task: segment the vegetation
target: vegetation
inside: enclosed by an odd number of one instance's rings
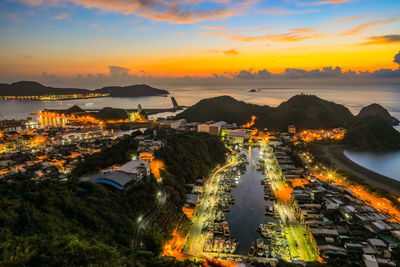
[[[400,122],[399,120],[390,115],[388,111],[380,105],[378,104],[372,104],[370,105],[362,108],[358,115],[357,114],[357,118],[362,118],[372,116],[377,116],[381,118],[391,125],[398,125]]]
[[[280,131],[287,130],[287,125],[294,125],[298,130],[309,129],[318,129],[322,128],[326,129],[345,126],[352,121],[354,117],[350,111],[345,106],[321,99],[316,96],[303,94],[294,96],[287,101],[282,103],[270,113],[256,121],[256,126]]]
[[[69,265],[76,266],[93,264],[98,265],[120,265],[132,260],[132,264],[139,263],[132,248],[136,225],[138,217],[146,212],[154,205],[157,191],[157,184],[154,179],[143,183],[134,188],[121,192],[93,183],[71,181],[66,183],[47,181],[36,183],[23,177],[15,177],[14,182],[9,183],[5,182],[0,182],[0,262],[6,265],[20,265],[38,266]]]
[[[257,117],[255,126],[258,128],[268,128],[272,130],[283,131],[287,130],[287,125],[293,125],[300,129],[333,128],[346,125],[353,120],[354,117],[348,109],[342,105],[337,104],[324,100],[312,95],[302,95],[295,96],[284,102],[275,108],[250,104],[240,101],[228,96],[224,96],[201,100],[201,101],[176,116],[177,119],[184,118],[190,121],[204,122],[209,120],[244,123],[250,120],[252,115]]]
[[[94,117],[100,120],[106,121],[109,120],[124,120],[129,119],[128,115],[125,110],[121,109],[106,107],[97,112],[98,113],[93,113]]]
[[[130,97],[149,96],[153,96],[169,94],[169,92],[165,90],[157,89],[150,86],[144,84],[127,86],[123,87],[117,86],[104,87],[93,91],[87,89],[65,88],[58,88],[45,86],[39,83],[31,81],[20,81],[15,83],[7,84],[0,84],[0,96],[33,96],[56,95],[88,94],[94,93],[105,94],[110,94],[111,97]]]
[[[100,89],[93,91],[95,93],[106,93],[110,94],[111,97],[130,97],[151,96],[164,95],[169,94],[169,92],[165,90],[158,89],[144,84],[139,84],[141,85],[135,85],[120,87],[122,86],[116,86],[104,87]]]
[[[151,178],[136,186],[121,191],[99,184],[84,182],[73,179],[67,182],[57,182],[48,180],[37,183],[24,176],[16,176],[9,180],[0,182],[0,262],[5,265],[52,266],[85,266],[89,265],[112,266],[201,266],[194,262],[179,262],[156,257],[161,253],[163,244],[169,236],[168,230],[175,228],[174,220],[184,217],[175,215],[181,213],[181,205],[185,199],[184,185],[208,175],[211,169],[224,161],[226,149],[217,137],[206,134],[190,133],[175,133],[171,135],[164,133],[164,148],[159,151],[158,155],[164,162],[166,167],[163,179],[168,191],[168,202],[165,209],[145,231],[143,237],[143,250],[139,251],[133,248],[134,238],[139,217],[145,214],[155,205],[159,184]],[[88,157],[73,171],[74,176],[79,176],[87,172],[117,164],[125,163],[136,150],[137,144],[133,136],[124,136],[114,145]],[[170,222],[165,224],[166,215]],[[165,223],[158,223],[159,218]]]
[[[71,173],[73,177],[79,177],[87,173],[91,172],[95,172],[100,170],[111,166],[117,164],[123,164],[131,160],[131,156],[136,153],[137,148],[138,144],[133,138],[135,134],[132,136],[126,136],[121,138],[121,140],[110,147],[103,148],[100,152],[91,155],[87,155],[84,160],[75,167]]]
[[[349,145],[361,148],[381,148],[396,149],[400,149],[400,133],[393,128],[391,124],[380,117],[376,116],[369,116],[365,117],[357,118],[353,123],[349,125],[348,130],[344,138],[344,142]]]
[[[184,111],[176,116],[176,119],[180,119],[184,118],[188,121],[205,122],[210,120],[219,121],[225,121],[229,123],[234,123],[234,122],[242,124],[250,120],[252,115],[257,117],[261,117],[274,109],[268,106],[262,106],[251,104],[246,103],[242,101],[239,101],[229,96],[220,96],[214,98],[204,99]]]
[[[218,164],[222,164],[225,160],[226,149],[220,140],[215,136],[203,133],[189,132],[184,133],[177,133],[166,137],[164,141],[165,146],[157,152],[155,156],[164,162],[166,168],[162,175],[164,184],[168,194],[168,198],[180,207],[185,202],[185,194],[184,185],[187,183],[194,183],[198,179],[202,179],[208,176],[213,168]]]
[[[22,81],[9,84],[0,84],[0,96],[33,96],[54,95],[58,95],[79,94],[88,94],[93,92],[85,89],[74,89],[60,88],[48,87],[36,82],[26,81]]]

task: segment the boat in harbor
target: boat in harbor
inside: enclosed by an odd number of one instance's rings
[[[225,220],[222,224],[224,235],[225,237],[229,237],[230,236],[230,232],[228,224]]]

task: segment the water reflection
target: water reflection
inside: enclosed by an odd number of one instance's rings
[[[393,179],[400,181],[400,151],[395,151],[392,152],[388,151],[376,151],[372,152],[366,151],[357,151],[345,150],[344,155],[355,163],[375,172]]]
[[[231,235],[239,240],[239,244],[237,254],[247,255],[249,251],[252,242],[255,242],[256,238],[261,238],[261,235],[256,231],[259,224],[264,222],[266,218],[265,215],[265,211],[264,190],[261,181],[264,176],[260,172],[256,171],[256,164],[259,154],[259,148],[253,148],[248,150],[250,152],[249,157],[249,163],[247,166],[246,173],[241,176],[239,183],[236,188],[233,188],[231,194],[235,197],[236,204],[230,207],[230,211],[226,215],[226,219],[230,227]]]

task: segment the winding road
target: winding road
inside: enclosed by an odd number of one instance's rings
[[[158,195],[158,201],[156,206],[141,219],[137,228],[134,244],[135,247],[140,247],[143,245],[142,241],[143,233],[145,229],[157,213],[165,204],[166,200],[166,191],[161,179],[159,181],[160,187],[160,191]]]

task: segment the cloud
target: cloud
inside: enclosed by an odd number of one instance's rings
[[[347,80],[354,81],[352,80],[377,79],[396,78],[400,79],[400,68],[396,70],[386,69],[382,69],[372,72],[357,72],[350,70],[346,72],[342,71],[341,67],[334,67],[328,66],[321,69],[308,70],[293,68],[287,68],[284,72],[275,74],[270,73],[268,70],[264,69],[259,71],[247,70],[243,70],[233,73],[232,72],[232,76],[237,78],[241,80],[277,80],[275,79],[284,80],[295,80],[302,79],[315,80],[313,79]],[[400,64],[400,52],[398,53],[399,64]]]
[[[98,88],[106,86],[125,85],[144,83],[168,89],[168,87],[174,88],[184,85],[221,85],[221,86],[242,84],[247,86],[252,83],[253,84],[265,85],[266,80],[270,84],[291,83],[296,84],[303,81],[309,84],[313,82],[320,84],[322,81],[350,83],[362,82],[364,85],[366,81],[391,82],[400,82],[400,66],[397,70],[386,69],[382,69],[372,72],[343,71],[340,67],[325,67],[321,69],[308,70],[292,68],[287,68],[284,72],[278,73],[271,73],[266,69],[256,70],[250,69],[233,72],[225,72],[205,77],[188,76],[178,77],[168,77],[152,76],[141,69],[137,69],[136,74],[129,74],[130,70],[126,68],[117,66],[109,66],[109,74],[82,74],[72,77],[57,76],[53,74],[42,73],[42,75],[36,76],[24,76],[20,75],[16,76],[5,76],[0,74],[0,82],[12,82],[20,80],[34,80],[50,86],[63,87],[86,88]],[[400,51],[395,57],[395,62],[400,65]],[[213,52],[224,53],[220,50],[214,50]]]
[[[25,59],[30,60],[34,58],[32,55],[29,55],[25,54],[23,55],[22,55]]]
[[[200,28],[207,30],[223,30],[228,28],[225,26],[201,26]]]
[[[400,68],[400,50],[395,56],[393,62],[394,62],[399,65],[399,70]]]
[[[124,67],[118,66],[109,66],[109,71],[110,77],[114,78],[119,77],[126,75],[130,75],[128,73],[130,70]]]
[[[365,16],[362,15],[357,15],[359,16],[352,16],[339,18],[335,20],[335,22],[340,23],[353,21],[361,19]]]
[[[61,13],[52,17],[53,20],[63,20],[67,18],[69,18],[70,15],[67,13]]]
[[[243,14],[246,9],[256,4],[260,0],[240,0],[230,3],[224,0],[175,0],[173,1],[161,0],[79,0],[16,0],[32,6],[56,6],[63,3],[68,2],[90,9],[99,9],[103,11],[132,15],[132,14],[155,21],[163,21],[175,24],[193,23],[203,21],[222,20],[226,18]],[[209,8],[209,3],[214,4],[215,8]],[[199,4],[204,3],[204,5]]]
[[[229,49],[231,50],[227,50],[223,51],[224,54],[228,56],[232,56],[230,55],[235,56],[239,54],[239,52],[235,49]]]
[[[23,22],[26,21],[17,15],[13,13],[5,12],[0,10],[0,19],[3,19],[8,20],[14,22]]]
[[[235,56],[239,54],[239,53],[236,49],[222,50],[214,49],[208,50],[209,53],[222,53],[228,56]]]
[[[271,15],[280,16],[292,15],[303,14],[314,13],[319,11],[315,9],[296,10],[298,9],[288,9],[280,7],[277,8],[276,8],[261,10],[260,13]]]
[[[397,20],[398,19],[392,18],[391,19],[379,20],[371,22],[360,24],[356,26],[351,29],[338,34],[338,36],[349,36],[359,34],[370,28],[371,28],[382,25],[391,23]]]
[[[338,4],[350,2],[352,0],[325,0],[323,1],[319,1],[314,3],[315,5],[319,5],[334,4]]]
[[[390,35],[376,36],[368,37],[368,40],[370,41],[362,43],[363,45],[380,44],[387,44],[396,43],[400,43],[400,35],[398,34],[394,34]]]
[[[317,6],[326,5],[341,4],[353,1],[351,0],[322,0],[320,1],[315,1],[301,2],[296,5],[301,6]]]
[[[234,36],[230,39],[239,40],[245,42],[267,41],[280,42],[296,42],[311,39],[319,38],[327,36],[329,35],[324,34],[320,34],[315,32],[315,28],[299,28],[295,29],[291,29],[285,32],[286,33],[274,34],[270,34],[258,36]]]
[[[232,31],[217,31],[215,32],[206,32],[200,33],[200,35],[211,36],[215,36],[224,35],[232,33]]]

